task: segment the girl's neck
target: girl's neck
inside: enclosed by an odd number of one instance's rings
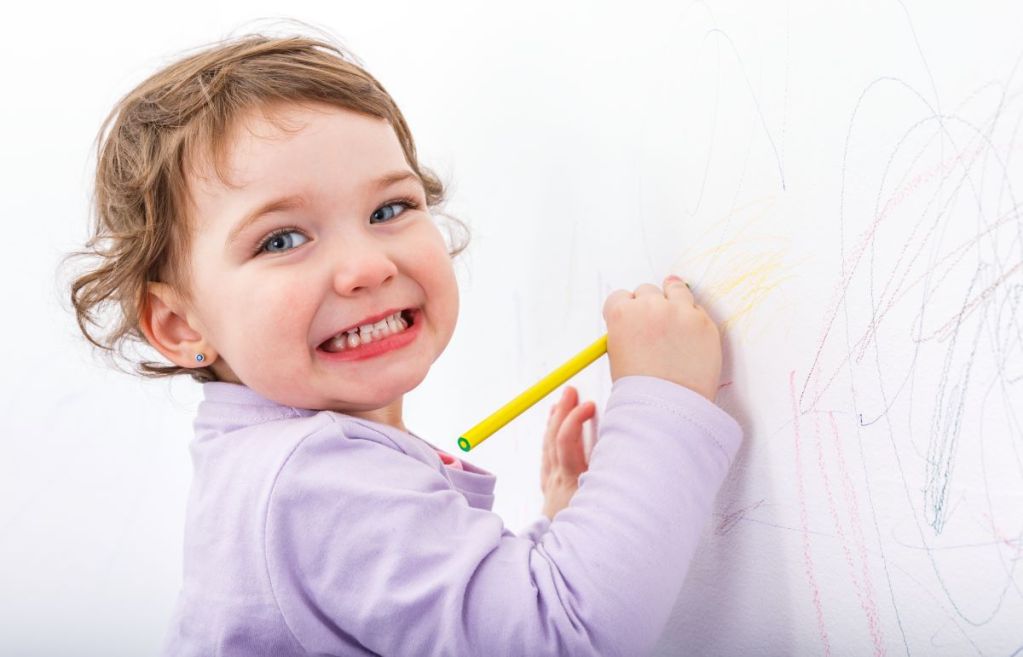
[[[393,427],[405,433],[411,433],[404,424],[402,417],[402,405],[403,399],[400,397],[393,402],[385,406],[375,410],[365,411],[348,412],[345,414]]]

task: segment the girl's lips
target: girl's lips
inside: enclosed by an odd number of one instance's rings
[[[401,332],[373,342],[353,348],[347,348],[339,352],[328,352],[324,350],[322,344],[316,348],[316,353],[326,360],[336,362],[362,360],[376,357],[404,347],[414,341],[420,332],[421,324],[419,316],[419,310],[415,309],[410,311],[412,318],[412,324]]]

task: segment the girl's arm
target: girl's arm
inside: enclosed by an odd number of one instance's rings
[[[496,514],[469,506],[439,472],[387,446],[372,429],[354,423],[339,430],[322,430],[306,438],[280,471],[269,500],[265,540],[267,564],[274,595],[293,635],[309,653],[370,651],[390,655],[640,655],[649,652],[663,630],[717,493],[742,437],[739,425],[721,409],[690,389],[657,377],[623,376],[614,383],[589,466],[569,507],[560,512],[536,542],[510,533]]]

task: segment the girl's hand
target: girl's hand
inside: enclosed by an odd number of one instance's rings
[[[551,410],[544,439],[541,472],[541,487],[545,500],[543,514],[552,520],[559,511],[567,507],[578,486],[579,476],[588,469],[589,455],[597,434],[596,425],[596,405],[592,400],[578,406],[578,393],[572,386],[566,386],[560,400]],[[593,420],[588,426],[588,439],[584,441],[582,427],[589,418]]]
[[[632,294],[625,290],[615,290],[606,299],[603,312],[608,328],[607,350],[612,381],[631,375],[645,375],[666,379],[691,389],[713,402],[719,387],[722,358],[721,334],[718,327],[701,306],[697,304],[689,287],[677,276],[665,278],[663,289],[650,284],[639,285]]]

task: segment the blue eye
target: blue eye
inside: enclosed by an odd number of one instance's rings
[[[300,245],[302,242],[295,244],[293,239],[291,239],[290,235],[298,235],[301,240],[309,241],[301,233],[293,229],[285,229],[276,232],[267,237],[260,245],[259,250],[261,252],[272,246],[279,246],[280,250],[267,250],[268,253],[278,253],[289,248]]]
[[[371,219],[375,217],[381,218],[383,217],[378,217],[382,210],[399,206],[405,209],[414,209],[418,205],[411,199],[401,199],[387,203],[375,211],[371,217]],[[392,212],[388,219],[397,216]]]
[[[256,249],[255,256],[264,253],[281,253],[300,245],[309,240],[295,228],[287,228],[276,231],[265,238]],[[371,220],[387,221],[403,213],[405,209],[414,209],[418,207],[418,203],[410,198],[403,198],[385,204],[377,209],[371,216]],[[402,212],[395,213],[392,209],[389,213],[386,211],[398,205],[403,208]],[[290,237],[292,235],[299,235],[301,240],[296,245]]]

